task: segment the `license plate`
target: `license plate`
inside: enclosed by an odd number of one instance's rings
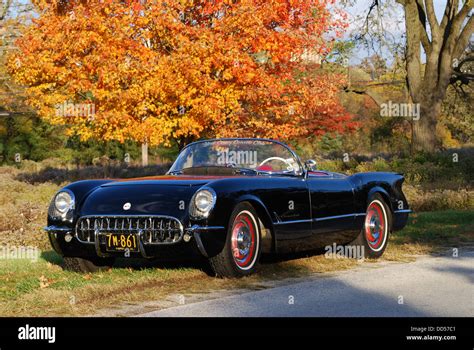
[[[136,234],[106,234],[106,250],[109,251],[122,252],[127,250],[127,249],[131,252],[138,252],[138,242]]]

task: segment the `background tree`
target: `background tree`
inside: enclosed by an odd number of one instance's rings
[[[26,105],[25,98],[24,89],[13,81],[6,70],[6,64],[8,53],[14,49],[14,40],[20,36],[21,29],[28,21],[32,9],[32,5],[23,1],[11,0],[2,0],[0,3],[0,161],[14,161],[16,152],[20,154],[22,158],[27,157],[37,159],[38,153],[45,149],[48,149],[48,139],[51,139],[51,130],[37,118],[33,111]],[[46,134],[41,136],[37,130],[40,130]]]
[[[387,69],[388,71],[386,60],[378,54],[375,54],[369,57],[364,58],[360,64],[360,68],[369,74],[373,80],[378,79],[382,76],[387,73]]]
[[[441,114],[442,103],[454,72],[454,68],[459,64],[455,62],[460,60],[474,32],[474,20],[472,16],[474,1],[470,0],[464,1],[464,5],[457,0],[447,0],[445,12],[439,23],[437,19],[432,0],[396,0],[404,7],[407,38],[406,62],[407,72],[407,81],[411,98],[414,103],[421,103],[421,117],[419,121],[414,123],[414,134],[415,148],[419,150],[433,151],[439,145],[436,136],[436,127],[438,119]],[[422,47],[426,56],[426,65],[422,66]]]
[[[473,110],[474,102],[474,84],[471,83],[474,77],[474,43],[472,40],[469,46],[460,60],[454,68],[454,73],[451,79],[451,84],[448,88],[443,108],[443,114],[445,118],[442,122],[448,129],[451,134],[461,143],[471,143],[474,136],[474,114]]]
[[[18,82],[27,86],[28,102],[44,118],[54,124],[67,125],[71,134],[77,134],[84,140],[94,137],[106,140],[136,140],[145,145],[171,144],[175,139],[180,146],[200,137],[225,136],[259,136],[289,139],[336,130],[341,132],[352,128],[351,118],[339,104],[338,95],[343,76],[318,70],[318,65],[307,57],[324,57],[331,49],[326,39],[331,33],[339,35],[344,26],[343,18],[334,15],[333,1],[255,0],[225,1],[109,2],[81,1],[37,1],[36,5],[39,16],[17,42],[19,50],[10,57],[9,70]],[[66,118],[57,111],[57,106],[66,102],[95,105],[95,116],[71,115]]]
[[[400,46],[394,27],[397,21],[396,10],[397,3],[403,7],[404,29],[403,41],[405,49],[406,80],[411,102],[420,104],[421,110],[421,119],[413,124],[413,142],[416,150],[433,151],[440,146],[440,141],[437,137],[436,128],[441,115],[443,102],[449,85],[462,81],[464,85],[473,80],[472,71],[467,68],[472,59],[464,55],[474,32],[473,0],[446,0],[445,12],[438,21],[433,0],[399,0],[395,1],[385,0],[373,0],[367,10],[362,27],[366,29],[358,31],[354,36],[355,39],[362,39],[366,47],[371,47],[378,52],[383,52],[384,48],[393,54]],[[349,6],[353,5],[353,1],[345,1]]]

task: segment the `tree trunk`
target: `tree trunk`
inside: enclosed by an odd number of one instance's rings
[[[441,113],[441,107],[442,101],[432,101],[428,102],[426,101],[420,103],[420,116],[419,120],[413,120],[413,145],[415,151],[433,152],[439,147],[436,131],[437,121]]]
[[[453,74],[453,59],[459,59],[465,50],[474,31],[474,17],[470,16],[474,5],[472,0],[464,1],[460,9],[460,0],[447,0],[444,16],[438,20],[433,0],[395,0],[404,7],[406,34],[406,59],[407,83],[411,98],[416,103],[420,103],[420,120],[413,120],[413,145],[415,151],[434,152],[440,145],[436,133],[436,125],[441,113],[441,107],[451,78]],[[425,64],[421,63],[423,54],[425,58]]]
[[[148,166],[148,144],[149,143],[145,142],[141,144],[142,156],[142,166]]]

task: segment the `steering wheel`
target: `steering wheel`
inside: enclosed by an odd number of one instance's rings
[[[290,171],[294,171],[293,165],[287,160],[283,158],[279,157],[269,157],[261,162],[259,166],[260,167],[264,165],[266,163],[273,160],[277,160],[283,162],[287,165],[287,170]]]

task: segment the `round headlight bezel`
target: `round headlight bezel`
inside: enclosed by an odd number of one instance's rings
[[[64,217],[69,212],[75,208],[75,197],[72,191],[64,189],[60,191],[55,195],[54,200],[54,207],[56,211],[60,216]]]
[[[200,219],[204,219],[208,217],[215,206],[217,197],[215,191],[211,188],[201,188],[196,192],[192,198],[190,208],[190,214],[192,218]]]

